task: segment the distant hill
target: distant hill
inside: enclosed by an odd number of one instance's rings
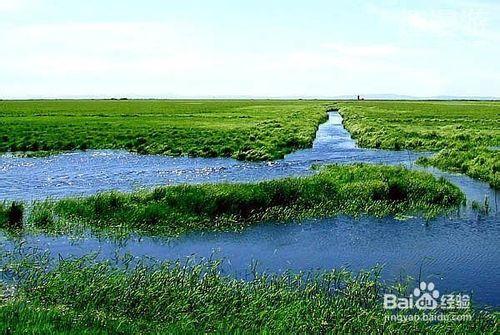
[[[41,96],[9,97],[0,97],[0,101],[5,100],[32,100],[87,99],[102,99],[117,100],[140,99],[148,100],[149,99],[256,99],[254,100],[291,99],[293,100],[298,99],[341,100],[357,100],[357,94],[349,95],[340,95],[334,96],[320,95],[316,96],[310,95],[303,95],[264,96],[244,95],[195,95],[191,96],[171,94],[159,95],[152,95],[122,94],[115,97],[95,95],[97,96],[79,95],[53,96]],[[375,100],[485,100],[500,100],[500,97],[484,96],[452,96],[444,95],[423,97],[406,95],[390,94],[360,94],[361,98]]]
[[[423,97],[411,96],[407,95],[387,94],[368,94],[366,95],[360,95],[363,99],[388,100],[500,100],[500,97],[480,96],[452,96],[444,95]],[[358,95],[344,95],[332,97],[334,99],[356,99]]]

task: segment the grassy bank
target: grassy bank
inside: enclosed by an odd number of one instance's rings
[[[499,117],[500,102],[430,101],[353,101],[349,102],[262,100],[43,100],[39,101],[0,101],[0,152],[26,152],[34,156],[66,150],[105,149],[123,149],[145,154],[184,155],[206,157],[232,157],[242,160],[269,160],[281,158],[292,151],[311,146],[318,126],[327,119],[326,111],[333,105],[339,106],[346,127],[361,146],[372,148],[426,150],[437,151],[436,155],[420,161],[446,170],[461,172],[478,179],[486,181],[496,188],[500,188],[500,158],[498,154],[500,143]]]
[[[424,321],[400,323],[384,319],[389,313],[383,309],[381,295],[387,292],[397,292],[403,295],[404,285],[389,286],[379,281],[377,271],[365,272],[355,275],[344,269],[312,274],[256,275],[253,280],[243,281],[221,276],[218,263],[181,264],[177,263],[165,263],[152,266],[138,265],[128,269],[120,269],[104,262],[98,263],[84,259],[62,261],[57,267],[47,272],[42,264],[25,262],[3,269],[15,274],[18,279],[17,288],[0,305],[0,332],[11,334],[40,333],[108,334],[169,333],[226,333],[230,334],[253,333],[312,333],[405,334],[412,333],[443,334],[447,333],[478,334],[492,334],[496,332],[497,322],[495,315],[470,309],[460,310],[460,314],[471,315],[472,320],[430,323]],[[448,315],[454,312],[443,312]]]
[[[429,164],[445,170],[464,173],[474,178],[486,181],[495,188],[500,188],[500,157],[498,149],[500,145],[500,102],[454,101],[358,101],[338,103],[345,125],[360,146],[367,147],[399,150],[403,149],[436,151],[436,155],[419,161],[424,164]]]
[[[0,101],[0,152],[12,151],[31,152],[32,156],[54,151],[96,149],[123,149],[146,154],[185,155],[207,157],[232,157],[243,160],[268,160],[282,158],[286,153],[312,145],[318,125],[327,119],[327,103],[315,101],[223,100],[43,100],[39,101]]]
[[[335,165],[324,167],[315,175],[298,178],[289,178],[257,183],[188,185],[164,187],[131,193],[105,193],[83,198],[72,198],[55,201],[45,201],[36,204],[27,222],[35,226],[45,228],[70,228],[79,223],[93,227],[116,230],[120,228],[175,234],[190,230],[236,228],[264,220],[283,220],[328,216],[339,214],[356,215],[366,214],[380,216],[403,213],[423,212],[429,215],[440,213],[458,205],[465,199],[459,188],[442,179],[437,179],[427,173],[408,170],[398,167],[367,165],[358,164],[345,166]]]

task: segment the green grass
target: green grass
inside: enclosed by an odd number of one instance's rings
[[[256,183],[188,185],[162,187],[130,193],[104,193],[88,197],[63,199],[56,201],[44,201],[35,204],[28,221],[32,226],[44,228],[71,229],[82,225],[116,231],[129,229],[167,234],[178,234],[189,230],[237,228],[253,223],[269,220],[277,221],[344,214],[355,216],[365,214],[383,216],[404,213],[422,212],[426,215],[432,216],[458,206],[463,202],[464,196],[458,188],[444,179],[437,179],[428,173],[407,170],[401,167],[394,167],[358,164],[354,165],[333,165],[322,168],[318,173],[311,176],[281,179]]]
[[[500,102],[454,101],[357,101],[355,102],[342,102],[337,104],[343,117],[345,126],[350,132],[360,146],[365,147],[401,150],[406,149],[436,151],[435,155],[429,158],[419,160],[423,164],[428,164],[448,171],[465,173],[470,176],[487,182],[496,189],[500,188],[500,157],[498,149],[500,145]]]
[[[268,160],[281,158],[286,154],[298,149],[309,147],[313,142],[318,125],[327,120],[328,103],[319,101],[239,100],[43,100],[39,101],[0,101],[0,152],[30,152],[31,156],[66,150],[90,149],[124,149],[144,154],[185,155],[207,157],[232,157],[243,160]]]
[[[407,149],[436,151],[436,155],[419,162],[447,170],[461,172],[475,178],[489,182],[495,188],[500,188],[500,159],[498,153],[500,142],[500,102],[454,101],[371,101],[351,102],[280,100],[122,100],[32,100],[28,101],[0,101],[0,152],[24,152],[34,156],[44,155],[59,151],[83,149],[124,149],[144,154],[184,155],[206,157],[232,157],[242,160],[269,160],[281,158],[292,151],[311,146],[318,126],[327,119],[326,111],[333,105],[340,107],[346,127],[357,140],[359,146],[400,150]]]
[[[18,277],[16,292],[0,304],[0,332],[7,334],[45,333],[58,334],[137,334],[162,333],[293,334],[345,333],[368,334],[392,333],[397,334],[446,334],[450,333],[473,334],[494,334],[497,330],[497,315],[472,309],[459,311],[472,317],[471,321],[430,323],[424,321],[400,323],[384,319],[389,313],[382,308],[382,294],[388,292],[404,293],[406,283],[397,283],[392,286],[381,282],[378,270],[354,274],[344,269],[312,273],[272,275],[256,274],[249,282],[221,276],[219,262],[185,263],[174,262],[146,266],[141,264],[124,269],[113,266],[108,262],[96,262],[86,258],[74,260],[63,260],[53,269],[45,272],[45,263],[31,263],[27,260],[6,267]]]

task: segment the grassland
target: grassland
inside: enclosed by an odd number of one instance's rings
[[[391,313],[382,308],[382,293],[397,292],[402,296],[406,286],[404,282],[390,286],[379,281],[379,270],[357,274],[341,269],[328,272],[274,275],[254,274],[254,278],[248,281],[232,279],[221,275],[218,262],[194,263],[178,262],[147,265],[142,264],[119,268],[107,262],[96,262],[88,257],[75,260],[62,260],[56,267],[46,272],[46,262],[25,260],[2,267],[4,271],[16,276],[17,287],[0,303],[0,332],[6,334],[163,334],[196,333],[257,334],[319,334],[323,333],[356,334],[451,334],[493,334],[497,332],[497,315],[472,309],[460,310],[460,314],[472,316],[470,321],[432,322],[419,321],[403,323],[384,319]],[[444,310],[446,316],[457,312]],[[396,314],[408,314],[400,311]]]
[[[32,155],[47,154],[55,151],[95,149],[124,149],[144,154],[184,155],[206,157],[232,157],[242,160],[269,160],[281,158],[286,154],[298,149],[312,145],[318,125],[327,120],[328,103],[315,101],[243,100],[98,100],[43,100],[39,101],[0,101],[0,152],[28,152]]]
[[[101,229],[117,231],[130,229],[172,235],[191,230],[235,229],[253,223],[269,220],[277,221],[344,214],[355,216],[365,214],[381,216],[405,213],[423,213],[427,215],[434,215],[458,206],[463,202],[464,196],[457,187],[443,179],[437,179],[427,173],[407,170],[400,167],[379,166],[358,164],[354,165],[334,165],[325,167],[313,176],[288,178],[256,183],[188,185],[170,186],[128,193],[103,193],[88,197],[73,198],[35,203],[28,221],[29,225],[41,228],[73,229],[80,224]]]
[[[16,276],[16,288],[3,297],[0,283],[0,333],[107,334],[170,333],[404,333],[497,333],[497,315],[471,309],[466,311],[473,320],[461,322],[414,322],[402,323],[386,320],[388,312],[382,309],[381,294],[403,290],[400,285],[390,286],[381,282],[376,271],[355,275],[345,270],[309,274],[255,275],[253,280],[243,281],[222,276],[217,263],[190,264],[170,263],[117,268],[106,262],[97,262],[89,258],[64,261],[54,268],[44,261],[25,259],[4,266],[1,273]],[[425,173],[395,167],[358,165],[324,167],[313,176],[244,184],[215,184],[170,186],[128,193],[110,192],[87,197],[38,202],[29,211],[20,204],[0,204],[0,227],[16,230],[25,227],[63,232],[83,227],[103,231],[132,231],[174,235],[193,230],[235,229],[266,220],[280,221],[341,214],[378,216],[419,213],[435,215],[459,206],[465,198],[456,186]],[[274,159],[311,144],[318,125],[326,119],[326,111],[333,103],[306,101],[0,101],[0,151],[32,151],[42,153],[64,150],[95,148],[120,148],[143,153],[201,156],[227,156],[250,160]],[[490,157],[495,168],[498,157],[489,147],[498,145],[498,131],[489,123],[498,124],[498,105],[486,108],[480,103],[476,116],[469,108],[440,107],[439,103],[400,103],[365,102],[359,103],[339,103],[347,127],[363,146],[397,149],[441,150],[430,162],[452,149],[466,164],[480,165],[476,176],[470,170],[459,170],[495,184],[497,169],[490,181]],[[483,165],[476,161],[475,153],[488,152]]]
[[[428,164],[448,171],[465,173],[470,176],[487,182],[496,189],[500,188],[500,156],[498,150],[500,146],[500,102],[455,101],[356,101],[338,103],[345,125],[360,146],[366,147],[399,150],[405,149],[433,151],[437,153],[429,158],[419,160],[423,164]]]
[[[59,151],[83,149],[124,149],[144,154],[184,155],[204,157],[231,157],[243,160],[271,160],[281,158],[286,154],[298,149],[309,147],[313,142],[318,125],[327,119],[326,111],[334,105],[339,107],[346,127],[361,146],[397,150],[407,149],[436,151],[436,155],[419,161],[446,170],[464,173],[474,178],[486,181],[496,188],[500,188],[500,159],[498,153],[500,145],[500,102],[454,101],[364,101],[358,102],[259,100],[44,100],[40,101],[0,101],[0,152],[26,152],[30,155],[43,155]]]

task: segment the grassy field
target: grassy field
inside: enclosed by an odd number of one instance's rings
[[[403,291],[403,286],[383,284],[375,271],[355,275],[345,270],[306,274],[258,275],[248,282],[222,276],[217,262],[197,264],[164,263],[153,266],[142,265],[120,268],[86,258],[72,261],[61,261],[57,267],[48,267],[46,261],[24,257],[21,262],[3,265],[2,274],[15,274],[17,287],[12,291],[0,287],[0,333],[102,334],[173,333],[385,333],[492,333],[498,332],[497,315],[472,309],[465,311],[473,320],[461,322],[414,322],[400,323],[386,319],[388,312],[382,309],[381,295],[385,292]],[[87,197],[38,202],[29,210],[16,203],[0,204],[0,227],[18,231],[23,228],[65,232],[84,228],[113,233],[130,231],[174,235],[193,230],[236,229],[265,220],[279,221],[342,214],[379,216],[417,213],[431,216],[451,210],[463,203],[464,196],[456,186],[429,174],[396,167],[357,164],[323,167],[316,175],[245,184],[217,184],[172,186],[128,193],[110,192]],[[318,125],[327,119],[325,111],[334,103],[306,101],[87,101],[0,101],[0,150],[47,152],[91,148],[121,148],[142,153],[202,156],[227,156],[250,160],[276,159],[293,150],[311,145]],[[441,150],[429,163],[448,169],[458,168],[449,162],[452,157],[461,164],[458,170],[498,185],[498,155],[488,147],[498,146],[498,104],[492,103],[369,102],[365,102],[339,103],[347,127],[362,146],[398,149]]]
[[[70,230],[82,225],[115,231],[130,229],[172,235],[190,230],[238,228],[253,223],[267,220],[280,221],[310,217],[332,216],[337,214],[358,215],[367,214],[379,216],[418,213],[432,216],[458,206],[463,202],[464,196],[458,188],[443,179],[437,179],[427,173],[407,170],[403,168],[360,164],[356,165],[335,165],[324,167],[316,175],[282,179],[257,183],[189,185],[170,186],[130,193],[105,193],[83,198],[73,198],[35,203],[30,215],[26,220],[30,226],[48,229]],[[18,206],[0,206],[0,217],[4,217],[3,226],[19,226],[11,212],[19,211]]]
[[[404,149],[437,151],[435,155],[426,159],[422,159],[420,163],[432,165],[445,170],[464,173],[474,178],[486,181],[496,188],[500,188],[500,156],[498,150],[500,146],[500,102],[451,101],[356,101],[338,103],[345,125],[360,146],[368,147],[400,150]]]
[[[298,149],[310,146],[314,138],[318,125],[327,119],[326,111],[328,103],[315,101],[243,100],[186,100],[46,100],[44,101],[0,101],[0,152],[12,151],[31,152],[35,154],[66,150],[85,149],[124,149],[145,154],[185,155],[207,157],[223,156],[246,160],[268,160],[281,158],[286,154]]]
[[[436,151],[436,155],[420,162],[451,171],[462,172],[472,177],[486,181],[496,188],[500,188],[500,159],[498,153],[500,142],[500,102],[448,101],[356,101],[349,102],[282,100],[45,100],[41,101],[0,101],[0,152],[29,152],[33,155],[76,149],[124,149],[145,154],[185,155],[207,157],[232,157],[242,160],[269,160],[281,158],[286,154],[312,145],[318,125],[327,119],[326,111],[333,105],[339,106],[346,127],[357,140],[359,146],[400,150],[405,149]]]
[[[341,269],[327,272],[277,275],[273,276],[258,274],[248,281],[232,279],[221,275],[218,262],[177,262],[152,265],[132,265],[127,269],[114,267],[108,262],[96,262],[87,257],[75,260],[63,260],[54,268],[46,272],[46,262],[25,260],[5,266],[2,270],[16,275],[18,285],[0,304],[0,333],[7,334],[177,334],[195,333],[256,334],[319,334],[323,333],[354,334],[452,334],[495,334],[497,330],[497,315],[472,309],[460,310],[460,314],[472,316],[470,321],[434,322],[398,322],[385,319],[391,314],[382,307],[382,294],[387,292],[405,294],[405,282],[390,286],[379,281],[379,270],[357,274]],[[446,316],[457,312],[444,310]],[[398,311],[402,315],[408,312]]]

